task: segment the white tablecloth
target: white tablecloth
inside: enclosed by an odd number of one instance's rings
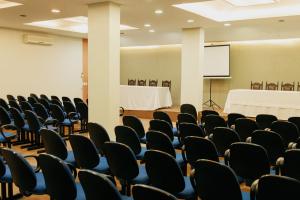
[[[164,107],[171,107],[172,105],[172,101],[170,92],[168,87],[161,87],[139,86],[135,86],[121,85],[120,88],[120,106],[127,110],[153,110]]]
[[[224,110],[225,113],[230,113],[235,112],[243,114],[249,117],[254,117],[258,114],[272,114],[276,116],[280,119],[286,120],[291,116],[300,116],[300,92],[296,91],[281,91],[259,90],[235,89],[237,90],[230,90],[227,97]]]

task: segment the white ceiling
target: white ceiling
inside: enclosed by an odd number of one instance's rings
[[[264,19],[248,20],[231,22],[232,26],[225,28],[222,22],[217,22],[183,10],[174,7],[171,5],[182,3],[199,2],[202,0],[115,0],[113,1],[121,4],[121,23],[139,28],[138,30],[122,31],[125,33],[121,35],[121,46],[128,46],[149,45],[172,44],[176,44],[181,43],[181,32],[182,28],[201,27],[205,28],[205,38],[206,42],[230,41],[247,40],[274,39],[283,38],[300,38],[300,31],[299,26],[300,20],[300,16],[285,17]],[[88,7],[87,6],[88,3],[102,2],[106,0],[11,0],[15,2],[23,3],[25,5],[3,9],[0,9],[0,27],[5,27],[9,28],[43,32],[69,36],[82,37],[87,37],[87,35],[76,33],[35,27],[24,25],[24,23],[77,16],[87,16]],[[142,26],[146,23],[150,23],[156,32],[152,34],[148,32],[149,28]],[[154,9],[161,9],[165,12],[159,16],[154,14]],[[50,11],[54,8],[60,9],[61,13],[55,14]],[[190,24],[186,22],[189,19],[194,19],[196,22]],[[27,17],[20,17],[20,15],[27,15]],[[284,22],[277,22],[283,18]]]

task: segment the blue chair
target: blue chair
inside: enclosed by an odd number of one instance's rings
[[[100,154],[104,155],[103,150],[103,146],[105,142],[109,142],[110,140],[110,138],[105,128],[99,124],[90,122],[87,126],[90,139],[91,139],[97,148]]]
[[[125,195],[121,195],[119,191],[117,189],[115,185],[112,181],[112,177],[89,170],[80,170],[78,174],[79,175],[79,179],[85,193],[86,199],[95,200],[99,199],[114,200],[132,200],[132,198]]]
[[[106,174],[110,173],[110,170],[106,158],[100,155],[97,149],[90,139],[84,136],[80,135],[70,135],[69,138],[70,143],[73,150],[74,156],[78,167],[82,169],[88,169],[101,173],[106,173]]]
[[[196,119],[194,120],[198,121],[198,114],[196,109],[194,105],[186,103],[187,104],[182,104],[180,107],[180,113],[186,113],[191,115]]]
[[[141,143],[146,143],[145,131],[142,123],[140,119],[134,116],[125,116],[122,118],[123,124],[124,125],[130,127],[134,129],[138,135],[140,139]]]
[[[240,118],[235,120],[235,130],[238,134],[240,138],[241,142],[245,142],[248,137],[251,137],[252,132],[259,129],[257,122],[254,121],[254,120],[247,118]]]
[[[280,120],[279,120],[277,121],[272,122],[271,126],[271,130],[277,133],[282,137],[284,144],[285,148],[287,148],[290,142],[296,142],[299,137],[299,132],[298,128],[294,123],[286,121]]]
[[[18,134],[17,141],[14,142],[14,145],[22,144],[30,142],[29,141],[29,131],[30,131],[28,123],[25,120],[22,116],[20,112],[16,109],[14,108],[10,108],[10,112],[15,126],[17,130],[17,136]]]
[[[180,199],[185,199],[189,200],[196,199],[196,194],[190,180],[190,177],[184,176],[183,175],[181,170],[175,159],[170,155],[164,152],[156,150],[150,150],[145,153],[145,159],[146,170],[150,180],[150,184],[155,187],[157,187],[170,193]]]
[[[278,158],[276,164],[279,169],[279,174],[285,176],[291,177],[296,179],[300,181],[300,173],[299,169],[300,165],[300,149],[289,149],[284,152],[282,156]]]
[[[130,196],[130,188],[131,184],[148,184],[149,180],[144,165],[138,165],[136,158],[133,151],[126,145],[120,143],[114,142],[106,142],[104,146],[104,152],[106,157],[112,174],[119,179],[122,187],[122,194],[126,194],[126,195]]]
[[[194,164],[195,170],[193,176],[195,190],[196,190],[199,197],[204,200],[216,200],[220,199],[241,200],[250,200],[250,194],[246,192],[241,192],[240,186],[238,182],[237,178],[233,170],[229,167],[218,162],[210,160],[204,159],[200,159]]]
[[[11,147],[11,140],[15,138],[16,136],[16,135],[9,132],[4,131],[7,130],[16,130],[16,128],[11,119],[8,112],[2,107],[0,105],[0,126],[1,124],[0,131],[0,143],[1,143],[5,146]]]
[[[84,192],[80,183],[76,183],[71,171],[68,165],[64,161],[57,157],[49,154],[40,154],[38,157],[39,163],[44,177],[47,190],[47,194],[49,194],[52,199],[72,199],[85,200]]]
[[[156,119],[163,120],[168,122],[172,128],[174,136],[178,136],[178,131],[177,127],[173,127],[173,125],[172,121],[170,117],[166,112],[160,111],[154,111],[153,114],[153,118]]]
[[[33,167],[24,159],[27,158],[7,148],[3,148],[2,151],[3,156],[8,165],[12,175],[12,178],[14,183],[19,189],[22,195],[29,196],[32,194],[41,195],[46,194],[46,187],[44,177],[42,173],[43,172],[39,172],[39,168],[33,169]]]

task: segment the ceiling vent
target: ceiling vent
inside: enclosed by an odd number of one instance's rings
[[[46,36],[31,34],[24,34],[23,37],[23,42],[27,44],[31,44],[44,45],[52,45],[53,43],[53,38],[49,37],[50,36]]]

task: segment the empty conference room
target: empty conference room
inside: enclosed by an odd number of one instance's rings
[[[300,0],[0,0],[0,199],[63,200],[279,200],[294,200],[300,197],[300,32]]]

